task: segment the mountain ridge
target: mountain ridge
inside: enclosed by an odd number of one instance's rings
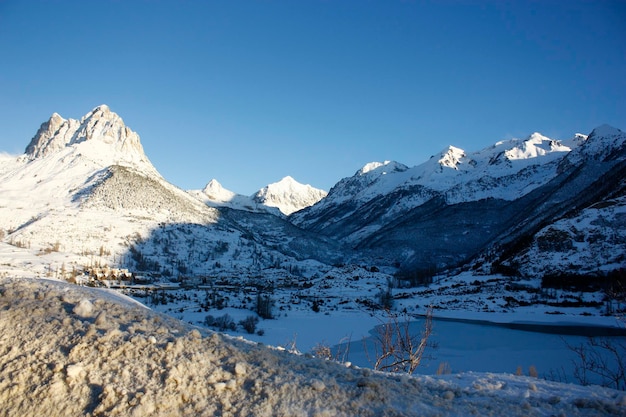
[[[288,175],[277,182],[269,184],[250,196],[241,195],[226,189],[214,178],[201,190],[192,190],[188,192],[211,207],[223,207],[258,212],[268,212],[279,216],[286,217],[293,213],[311,205],[322,199],[327,193],[321,189],[317,189],[307,184],[301,184]]]
[[[483,272],[505,266],[522,274],[539,274],[548,268],[537,253],[552,246],[541,243],[555,234],[569,237],[563,248],[583,247],[575,240],[587,235],[586,248],[597,255],[593,259],[577,254],[588,263],[584,270],[605,270],[621,263],[618,253],[626,250],[626,237],[622,237],[623,191],[626,159],[626,135],[619,129],[601,125],[587,136],[579,134],[560,142],[535,132],[524,139],[506,140],[472,153],[450,145],[420,165],[410,167],[395,161],[369,162],[349,177],[339,180],[327,194],[287,177],[245,197],[225,189],[217,180],[211,180],[203,190],[184,191],[162,178],[145,155],[137,134],[124,125],[122,119],[105,106],[98,106],[78,121],[54,114],[39,129],[21,156],[4,156],[0,177],[0,228],[4,243],[42,253],[52,246],[76,257],[72,264],[86,263],[85,254],[102,253],[100,261],[165,276],[239,274],[243,271],[254,276],[271,276],[294,272],[309,277],[342,265],[377,265],[383,278],[394,272],[427,271],[434,273],[469,266]],[[597,243],[606,223],[618,227],[609,243]],[[579,213],[587,226],[581,227],[578,235],[563,231],[564,223],[575,229],[573,221]],[[567,269],[566,260],[561,259],[558,268]]]
[[[25,152],[31,160],[45,156],[65,148],[87,141],[99,140],[111,145],[113,149],[122,153],[132,154],[144,163],[146,159],[145,154],[138,134],[126,126],[120,116],[113,112],[105,105],[100,105],[82,117],[80,121],[73,119],[65,119],[55,112],[48,121],[43,123],[27,147]]]
[[[249,211],[241,211],[242,215],[231,215],[222,207],[213,207],[165,180],[145,155],[137,134],[123,124],[122,119],[105,106],[98,106],[78,121],[54,114],[39,129],[27,147],[28,153],[14,157],[3,154],[3,167],[0,171],[0,233],[3,243],[23,250],[24,257],[36,260],[38,274],[48,273],[54,263],[56,269],[83,269],[85,265],[104,264],[128,267],[133,270],[167,275],[209,273],[225,268],[250,269],[249,260],[253,260],[254,269],[302,258],[335,256],[332,244],[295,229],[275,207],[266,207],[265,211],[272,210],[272,215]],[[318,244],[311,246],[299,243],[298,247],[310,247],[305,257],[291,247],[296,236]],[[56,252],[66,254],[60,263]],[[254,202],[260,208],[263,202]],[[51,264],[40,265],[45,260]]]
[[[536,133],[523,140],[516,139],[498,142],[494,145],[472,153],[450,146],[421,165],[380,175],[366,169],[339,181],[324,200],[293,215],[291,221],[303,228],[334,237],[360,251],[367,251],[365,257],[384,258],[386,263],[398,265],[405,270],[424,268],[433,271],[457,267],[479,256],[494,244],[515,247],[520,239],[529,239],[542,227],[568,214],[573,207],[583,208],[608,197],[610,188],[625,175],[620,171],[612,173],[626,157],[625,147],[626,135],[618,129],[602,125],[587,136],[579,134],[566,141],[556,141]],[[600,266],[603,261],[598,258],[589,269]],[[368,168],[384,164],[368,164]],[[599,181],[604,187],[593,185]]]

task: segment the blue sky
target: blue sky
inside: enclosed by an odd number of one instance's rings
[[[471,152],[511,137],[524,137],[536,131],[560,140],[607,123],[626,131],[626,2],[596,1],[348,1],[0,1],[0,151],[21,154],[38,128],[54,112],[77,120],[97,105],[108,104],[141,138],[146,154],[165,178],[183,189],[199,189],[214,177],[230,190],[247,195],[289,174],[297,180],[326,190],[370,161],[396,160],[413,167],[451,144]]]

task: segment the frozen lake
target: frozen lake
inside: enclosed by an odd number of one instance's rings
[[[587,342],[587,336],[608,336],[615,340],[619,337],[623,342],[625,333],[616,337],[617,332],[624,329],[568,325],[500,324],[443,319],[433,319],[433,333],[429,341],[435,343],[438,347],[426,349],[425,356],[431,355],[433,359],[425,359],[415,373],[435,374],[441,363],[447,363],[452,372],[473,371],[505,373],[515,373],[520,366],[524,374],[528,375],[530,366],[536,367],[539,377],[559,380],[563,382],[577,382],[573,374],[576,355],[566,345],[579,345]],[[366,352],[364,340],[355,340],[350,343],[348,358],[353,364],[364,367],[372,367]],[[423,320],[410,323],[412,334],[420,334],[423,328]],[[373,337],[365,339],[370,357],[374,352]],[[346,344],[332,347],[332,352],[345,351]]]

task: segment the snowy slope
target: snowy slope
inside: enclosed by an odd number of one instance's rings
[[[188,326],[167,317],[155,314],[112,293],[51,282],[29,280],[5,281],[0,283],[0,396],[4,416],[33,415],[63,416],[67,415],[194,416],[239,415],[284,416],[465,416],[474,414],[500,416],[575,416],[622,415],[626,414],[626,397],[623,392],[597,387],[584,387],[507,374],[470,373],[432,377],[411,377],[380,374],[370,370],[347,367],[331,361],[296,355]]]
[[[395,264],[406,270],[438,270],[462,265],[495,243],[500,247],[510,247],[515,242],[563,216],[574,207],[584,208],[608,197],[623,173],[619,168],[626,158],[624,150],[626,135],[617,129],[604,126],[593,131],[588,137],[579,134],[566,141],[557,141],[536,133],[523,140],[515,139],[501,142],[477,152],[469,153],[451,146],[421,165],[411,168],[392,162],[368,164],[353,176],[342,180],[317,204],[292,215],[289,219],[300,227],[333,237],[365,253],[364,258],[380,258],[387,264]],[[603,258],[595,258],[595,266],[609,262]]]
[[[279,249],[267,247],[266,241],[252,242],[247,238],[255,235],[255,231],[248,231],[246,226],[228,219],[215,208],[164,180],[145,155],[137,134],[125,125],[119,116],[103,105],[96,108],[79,120],[64,119],[56,113],[42,125],[26,149],[26,154],[18,156],[0,155],[0,239],[32,258],[32,269],[39,275],[83,269],[95,265],[122,266],[136,270],[176,276],[181,273],[197,275],[226,267],[249,269],[254,264],[254,269],[289,261],[290,257],[282,254]],[[238,199],[213,181],[204,191],[218,193],[214,198],[224,201]],[[252,221],[259,230],[270,229],[269,223],[283,222],[282,230],[295,229],[292,225],[275,217]],[[299,232],[292,236],[276,236],[275,240],[291,254],[290,241],[307,233]],[[1,269],[12,270],[14,265],[6,261]],[[300,254],[300,258],[310,258],[311,254]],[[253,217],[260,214],[248,213]],[[220,262],[222,258],[230,262]]]
[[[560,143],[535,133],[525,140],[506,141],[472,154],[452,146],[413,169],[396,162],[371,163],[337,184],[326,197],[288,177],[250,197],[236,195],[212,180],[203,191],[184,192],[161,177],[144,154],[138,136],[104,105],[77,121],[54,114],[39,130],[22,156],[0,155],[0,277],[48,277],[124,288],[132,283],[100,278],[114,267],[125,267],[138,276],[149,275],[155,288],[138,286],[127,291],[142,300],[159,293],[166,299],[154,308],[195,324],[204,323],[207,313],[222,315],[225,309],[242,318],[254,313],[256,293],[269,296],[275,319],[263,322],[271,340],[301,334],[300,340],[320,341],[320,333],[302,323],[333,323],[335,335],[348,315],[357,328],[369,328],[387,290],[395,310],[417,315],[433,304],[439,316],[465,318],[478,314],[487,322],[505,315],[521,320],[608,324],[602,292],[542,291],[541,274],[557,271],[614,271],[625,266],[624,201],[626,170],[626,134],[607,125]],[[135,307],[121,306],[108,294],[53,283],[13,282],[0,287],[0,373],[0,402],[17,415],[39,414],[39,407],[65,414],[114,414],[353,415],[431,415],[503,414],[510,415],[572,415],[623,414],[626,401],[621,393],[494,374],[462,374],[440,377],[398,378],[283,353],[190,328]],[[467,265],[466,270],[437,275],[429,286],[414,286],[428,281],[410,281],[452,265]],[[495,273],[496,265],[518,270],[515,278]],[[322,197],[316,204],[287,216],[283,215]],[[399,265],[412,274],[397,275]]]
[[[295,223],[307,226],[315,223],[316,216],[335,209],[342,204],[355,208],[351,211],[347,211],[346,215],[376,198],[401,191],[411,194],[411,190],[420,189],[424,194],[423,198],[415,198],[411,196],[398,202],[398,208],[394,211],[405,210],[421,205],[436,193],[443,196],[448,204],[481,200],[488,197],[509,200],[519,198],[548,181],[556,175],[556,162],[571,150],[579,146],[587,138],[583,135],[576,135],[573,139],[563,142],[550,139],[535,132],[525,140],[514,139],[497,143],[480,151],[468,154],[462,149],[451,146],[422,164],[411,168],[397,162],[387,161],[383,163],[374,162],[366,165],[352,177],[344,178],[333,187],[326,198],[316,205],[292,218]]]
[[[55,114],[39,130],[28,146],[24,155],[11,158],[7,157],[8,162],[0,175],[0,227],[8,241],[22,246],[45,249],[59,242],[65,251],[76,253],[92,251],[103,245],[114,251],[125,236],[146,234],[154,223],[161,221],[195,222],[206,223],[216,221],[215,213],[163,179],[144,154],[137,134],[125,126],[121,118],[104,106],[99,106],[79,120],[66,120]]]
[[[313,205],[325,197],[327,193],[323,190],[317,189],[307,184],[305,185],[299,183],[291,177],[288,176],[275,183],[270,184],[260,190],[253,196],[253,200],[266,206],[278,208],[283,214],[287,215]]]
[[[626,264],[626,196],[622,196],[595,204],[570,217],[561,219],[541,229],[534,237],[529,247],[514,255],[506,264],[517,269],[522,276],[534,276],[566,274],[593,275],[623,269]]]
[[[226,189],[215,179],[211,180],[202,191],[194,190],[188,191],[207,205],[215,207],[227,207],[235,209],[257,212],[266,212],[282,216],[286,216],[316,203],[326,196],[326,192],[308,185],[301,184],[288,175],[278,182],[267,185],[251,196],[245,196]]]
[[[117,267],[159,282],[219,287],[230,304],[248,312],[251,306],[250,288],[274,293],[277,311],[359,311],[379,308],[383,292],[391,286],[424,284],[438,272],[447,270],[445,299],[427,297],[428,290],[396,291],[395,297],[407,297],[402,306],[420,312],[421,300],[431,299],[449,309],[511,311],[507,299],[518,295],[504,289],[511,279],[529,278],[529,297],[541,284],[541,276],[554,270],[614,271],[624,267],[623,202],[626,167],[626,135],[617,129],[602,125],[588,136],[579,135],[561,143],[536,133],[523,140],[505,141],[471,154],[453,146],[413,169],[396,162],[371,163],[337,184],[327,196],[314,205],[285,217],[273,204],[288,212],[319,198],[323,194],[288,177],[249,198],[227,191],[215,180],[201,191],[187,193],[164,180],[144,155],[138,136],[105,106],[100,106],[78,121],[55,115],[39,129],[23,156],[0,155],[0,276],[45,276],[76,280],[76,276],[87,272],[92,280]],[[478,281],[494,273],[492,285],[474,286],[455,276],[455,267],[471,268]],[[603,314],[598,292],[585,301],[593,309],[585,314]],[[552,299],[533,298],[535,304],[555,303]],[[491,299],[475,297],[476,291]],[[515,278],[500,275],[514,272]]]

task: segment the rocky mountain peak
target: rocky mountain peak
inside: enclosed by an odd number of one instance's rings
[[[144,157],[144,152],[140,142],[139,135],[126,126],[120,116],[113,112],[105,105],[100,105],[84,116],[80,121],[73,119],[65,119],[57,113],[53,113],[49,120],[43,123],[27,147],[25,152],[30,159],[44,157],[68,147],[91,140],[99,141],[111,146],[113,150],[128,154],[133,154]]]
[[[465,151],[459,148],[453,146],[449,146],[443,153],[442,151],[441,157],[437,162],[443,167],[451,168],[458,171],[458,166],[466,155]]]
[[[67,120],[63,118],[55,111],[47,122],[42,123],[39,129],[27,147],[25,153],[32,159],[45,156],[51,153],[56,152],[66,146],[72,139],[73,135],[79,124],[76,120]]]

